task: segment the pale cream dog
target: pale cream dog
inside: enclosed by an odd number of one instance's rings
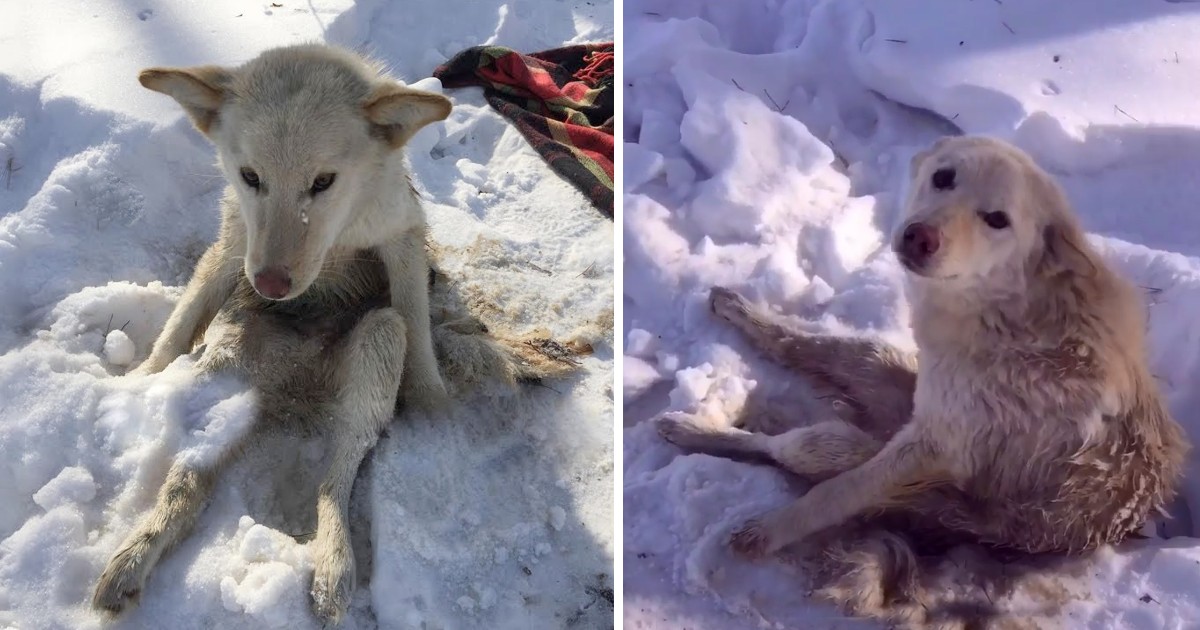
[[[1144,339],[1146,318],[1140,294],[1092,249],[1059,186],[1023,152],[1001,141],[980,137],[945,138],[913,159],[911,193],[892,247],[906,270],[919,360],[876,340],[813,335],[757,309],[728,289],[712,289],[713,312],[742,330],[758,349],[839,394],[854,413],[851,421],[827,420],[774,437],[726,427],[686,414],[670,413],[658,420],[663,437],[689,450],[759,456],[819,482],[792,504],[753,519],[731,536],[732,547],[752,557],[772,553],[821,531],[866,522],[884,523],[907,535],[960,539],[1018,552],[1078,552],[1121,541],[1174,496],[1189,443],[1170,415],[1148,367]]]

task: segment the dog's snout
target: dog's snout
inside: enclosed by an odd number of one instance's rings
[[[917,222],[908,225],[903,232],[900,253],[914,263],[923,264],[938,250],[940,243],[938,231],[934,228],[924,223]]]
[[[291,291],[292,281],[288,269],[283,266],[269,266],[255,273],[253,279],[253,285],[256,291],[264,297],[271,299],[282,299]]]

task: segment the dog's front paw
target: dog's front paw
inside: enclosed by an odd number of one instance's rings
[[[768,553],[771,541],[769,532],[762,522],[756,519],[749,521],[731,535],[729,542],[734,551],[751,559],[760,559]]]
[[[131,547],[126,547],[113,556],[100,576],[93,595],[92,604],[94,608],[116,614],[137,604],[145,582],[147,572],[144,566],[145,560],[145,552]]]
[[[316,617],[327,627],[334,627],[340,622],[350,603],[355,586],[355,569],[353,555],[347,543],[317,555],[310,593],[312,610]]]
[[[442,408],[448,404],[449,398],[448,390],[439,375],[420,377],[414,374],[405,377],[401,385],[402,397],[405,406],[426,410],[434,410]]]
[[[732,290],[724,287],[717,286],[710,289],[709,301],[711,309],[716,315],[728,321],[738,321],[746,319],[749,308],[748,304],[744,298]]]

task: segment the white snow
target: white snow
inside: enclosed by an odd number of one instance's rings
[[[221,182],[210,147],[171,99],[139,87],[136,72],[151,65],[240,64],[268,47],[315,40],[362,48],[383,59],[402,80],[425,89],[442,90],[428,74],[449,56],[470,45],[493,43],[531,52],[570,43],[612,40],[611,1],[457,0],[417,3],[337,0],[181,3],[151,0],[141,3],[9,3],[0,29],[0,506],[0,627],[88,629],[108,626],[88,605],[96,577],[122,537],[151,504],[173,456],[212,457],[248,428],[254,396],[233,382],[189,377],[186,356],[156,377],[119,377],[146,355],[204,247],[215,237]],[[511,399],[476,398],[433,416],[405,416],[390,428],[359,477],[352,513],[359,576],[346,628],[511,628],[612,626],[613,500],[613,338],[600,336],[581,376]],[[450,119],[413,137],[408,154],[449,274],[497,305],[497,312],[519,330],[541,327],[561,337],[613,314],[613,225],[545,165],[515,129],[489,108],[478,89],[446,90],[456,105]],[[110,625],[115,628],[316,628],[307,604],[312,562],[308,547],[315,474],[325,452],[320,444],[296,437],[274,459],[254,449],[229,473],[189,539],[165,557],[150,579],[139,607]]]
[[[1200,46],[1200,4],[1143,0],[974,0],[632,0],[624,6],[624,312],[624,622],[628,628],[877,628],[808,598],[805,575],[787,562],[748,563],[725,548],[728,532],[748,518],[790,500],[800,489],[768,467],[682,453],[659,438],[647,420],[668,409],[700,410],[717,419],[733,416],[751,391],[799,419],[816,410],[795,378],[761,358],[707,310],[707,289],[722,284],[819,329],[841,334],[875,332],[911,348],[901,271],[884,244],[894,223],[910,156],[943,134],[963,132],[999,135],[1027,149],[1061,180],[1097,244],[1113,264],[1149,291],[1151,361],[1177,418],[1200,441],[1200,217],[1196,200],[1200,198]],[[1053,623],[1072,628],[1194,628],[1200,624],[1200,530],[1200,455],[1195,455],[1179,502],[1155,539],[1097,553],[1080,575],[1063,576],[1050,586],[1064,601]]]
[[[106,359],[109,363],[115,366],[127,366],[134,360],[136,352],[136,347],[132,340],[123,331],[117,330],[112,330],[105,336],[103,352]]]

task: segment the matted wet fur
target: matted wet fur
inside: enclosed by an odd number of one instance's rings
[[[757,558],[804,540],[819,545],[816,591],[853,613],[913,626],[970,627],[1001,614],[992,604],[956,605],[952,585],[971,579],[999,580],[1004,559],[1023,558],[1012,566],[1034,571],[1036,554],[1066,557],[1123,541],[1175,495],[1189,443],[1169,413],[1146,363],[1144,306],[1133,286],[1113,272],[1088,242],[1058,185],[1023,152],[998,140],[979,137],[944,138],[912,160],[912,190],[893,247],[906,269],[919,360],[879,341],[810,334],[755,308],[729,289],[712,289],[712,311],[741,330],[755,347],[840,397],[850,414],[772,436],[726,427],[687,414],[671,413],[657,420],[663,436],[686,449],[764,458],[818,483],[794,503],[756,518],[731,535],[733,549]],[[964,566],[947,560],[946,551],[960,542],[989,550]]]
[[[99,578],[93,598],[95,608],[117,613],[136,601],[159,558],[189,532],[228,463],[247,445],[275,432],[320,434],[329,446],[329,466],[317,494],[312,609],[321,621],[335,625],[344,613],[354,588],[355,570],[347,522],[348,500],[357,469],[398,406],[439,406],[450,394],[489,383],[509,384],[569,373],[575,364],[542,355],[530,339],[486,328],[466,310],[450,282],[431,283],[424,212],[409,179],[402,146],[419,129],[450,114],[450,102],[442,96],[404,87],[352,52],[318,44],[271,49],[240,67],[155,68],[141,72],[143,86],[173,97],[217,148],[220,166],[230,184],[222,200],[219,238],[202,256],[184,293],[137,374],[156,374],[202,339],[196,374],[232,374],[255,389],[258,416],[253,427],[215,461],[175,458],[153,508],[125,538]]]

